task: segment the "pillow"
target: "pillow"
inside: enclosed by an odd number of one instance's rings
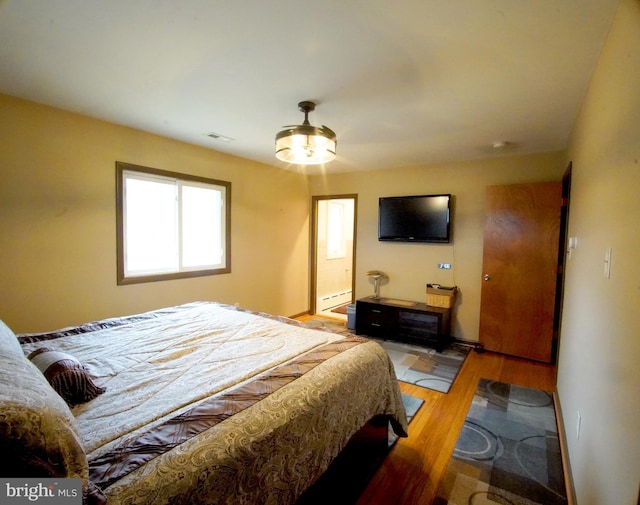
[[[0,454],[8,454],[12,456],[0,458],[0,477],[49,477],[82,478],[86,484],[88,476],[88,465],[81,438],[77,430],[75,419],[68,406],[24,354],[15,334],[0,320]]]
[[[96,385],[84,367],[76,358],[69,354],[47,348],[39,348],[30,353],[28,358],[42,373],[57,393],[71,406],[90,401],[105,391],[105,389]]]

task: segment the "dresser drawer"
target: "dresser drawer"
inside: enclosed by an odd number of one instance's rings
[[[397,327],[398,321],[397,311],[392,308],[367,303],[358,301],[356,308],[356,333],[360,334],[364,334],[372,336],[382,336],[392,331]]]

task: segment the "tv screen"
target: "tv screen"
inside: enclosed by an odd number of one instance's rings
[[[451,194],[439,194],[437,195],[425,195],[390,197],[380,197],[379,202],[379,241],[422,242],[448,243],[450,239],[450,210]]]

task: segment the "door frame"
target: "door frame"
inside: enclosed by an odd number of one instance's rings
[[[346,199],[353,200],[353,228],[352,251],[351,286],[352,297],[351,302],[355,300],[355,279],[357,232],[357,194],[339,194],[337,195],[312,195],[311,206],[310,247],[310,285],[309,314],[315,314],[317,308],[316,304],[317,296],[317,274],[318,228],[318,205],[320,201],[329,200],[342,200]]]
[[[554,336],[552,352],[553,364],[558,365],[561,328],[564,300],[564,291],[566,276],[566,269],[568,248],[569,232],[569,215],[572,173],[572,162],[569,162],[562,179],[562,201],[560,230],[558,260],[558,276],[556,290],[556,308],[554,322]],[[558,372],[558,367],[556,367],[556,377]]]

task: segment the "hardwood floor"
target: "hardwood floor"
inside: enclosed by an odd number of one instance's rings
[[[483,377],[508,383],[551,391],[555,390],[555,367],[492,353],[477,353],[472,350],[448,394],[444,394],[401,382],[401,391],[424,400],[424,404],[409,425],[409,437],[398,440],[356,503],[360,505],[430,505],[436,495],[440,478],[443,474],[455,445],[479,380]]]
[[[397,441],[356,501],[339,494],[332,496],[331,502],[336,505],[430,505],[436,496],[440,479],[449,461],[480,378],[486,378],[517,385],[545,390],[551,392],[555,390],[556,366],[501,355],[489,352],[479,353],[471,351],[449,392],[445,394],[402,382],[400,386],[403,392],[422,399],[424,403],[409,425],[409,437]],[[302,316],[297,318],[304,321],[314,316]],[[309,503],[328,503],[316,500]]]

